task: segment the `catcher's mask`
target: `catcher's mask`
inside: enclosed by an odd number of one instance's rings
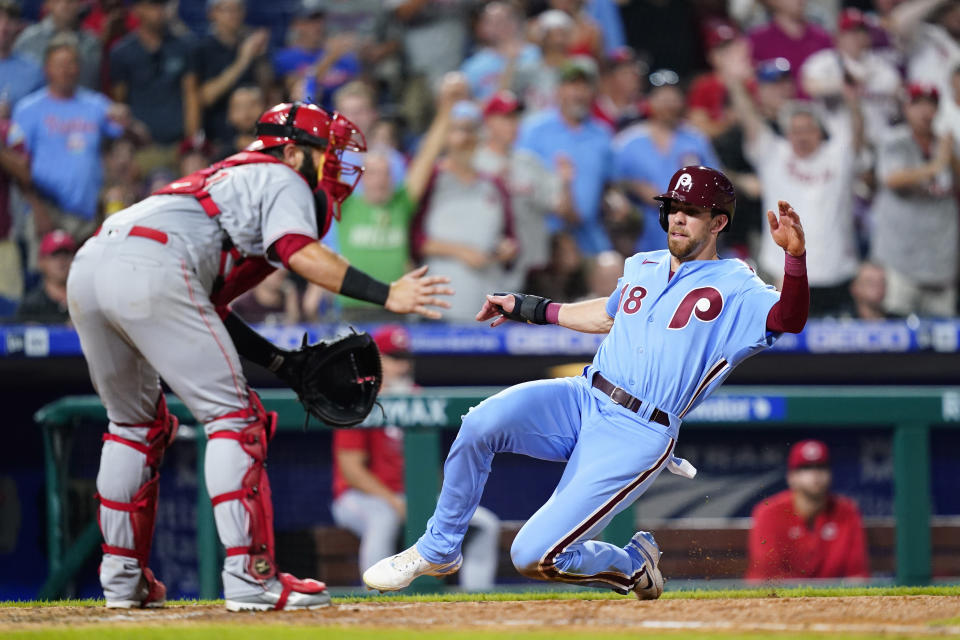
[[[365,152],[367,147],[364,135],[355,124],[337,112],[330,114],[315,104],[296,101],[277,105],[265,112],[257,122],[255,130],[257,138],[247,149],[251,151],[259,151],[287,144],[302,145],[319,149],[324,152],[321,162],[316,168],[315,190],[321,189],[328,195],[334,218],[340,220],[340,205],[354,190],[363,172],[362,166],[346,162],[342,159],[344,151]]]
[[[733,222],[736,203],[734,187],[728,178],[721,172],[715,169],[703,166],[686,166],[675,172],[670,181],[668,191],[655,197],[660,202],[659,221],[664,231],[668,230],[668,218],[671,201],[712,208],[715,214],[726,214],[729,220],[721,232],[729,230]]]

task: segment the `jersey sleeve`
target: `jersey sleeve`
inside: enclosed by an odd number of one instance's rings
[[[607,315],[612,318],[615,318],[617,311],[619,307],[622,293],[623,276],[618,279],[617,285],[615,289],[608,298],[605,307]]]
[[[368,448],[368,433],[363,429],[335,429],[333,433],[333,450],[335,455],[337,451],[346,450],[357,451],[355,450],[366,451]]]
[[[764,284],[757,276],[751,275],[729,303],[733,306],[733,314],[728,321],[729,331],[726,337],[723,355],[728,362],[734,366],[757,351],[772,346],[778,334],[767,331],[767,320],[770,310],[779,299],[779,294],[772,286]]]
[[[284,235],[299,235],[318,240],[319,235],[313,195],[305,182],[295,173],[277,165],[273,171],[269,172],[263,184],[264,188],[260,203],[262,219],[262,233],[263,246],[266,250]]]

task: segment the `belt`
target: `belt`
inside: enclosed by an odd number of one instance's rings
[[[162,244],[166,244],[168,241],[168,236],[165,232],[152,228],[135,225],[130,230],[126,236],[140,237],[150,239]],[[92,236],[97,236],[103,228],[99,226]]]
[[[615,385],[606,379],[598,372],[593,373],[591,385],[599,390],[611,398],[612,401],[630,411],[636,413],[640,410],[643,402],[637,398],[631,395],[623,389]],[[655,407],[648,418],[652,421],[666,427],[670,427],[670,420],[668,414]]]

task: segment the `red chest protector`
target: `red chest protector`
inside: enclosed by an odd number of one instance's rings
[[[229,237],[225,236],[220,256],[219,271],[210,297],[212,302],[218,306],[226,305],[238,296],[260,283],[264,278],[275,270],[263,256],[245,256],[238,250]],[[218,180],[217,174],[224,169],[247,164],[283,164],[282,161],[268,154],[249,151],[243,151],[201,170],[179,179],[154,192],[153,195],[186,195],[194,197],[207,215],[211,218],[216,218],[221,212],[208,190],[209,186]],[[331,215],[325,206],[319,237],[323,237],[329,229],[331,222]],[[233,259],[233,268],[225,274],[228,257]]]

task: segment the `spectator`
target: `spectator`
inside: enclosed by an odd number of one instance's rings
[[[303,0],[291,30],[292,40],[290,46],[276,53],[273,59],[273,67],[276,75],[283,78],[286,91],[291,98],[301,100],[309,98],[330,111],[334,94],[338,88],[358,76],[361,71],[361,63],[357,54],[358,40],[354,33],[346,32],[325,38],[325,15],[322,7],[312,0]]]
[[[208,167],[212,162],[214,156],[215,150],[212,144],[202,138],[197,138],[184,140],[181,144],[179,150],[179,169],[176,175],[186,176]]]
[[[98,89],[102,88],[103,92],[109,92],[110,80],[110,73],[109,54],[115,44],[123,37],[136,29],[138,22],[135,16],[129,9],[123,0],[94,0],[81,23],[83,29],[97,37],[102,44],[100,75]]]
[[[546,216],[552,211],[567,211],[572,206],[573,196],[572,190],[573,172],[571,161],[564,156],[558,157],[556,172],[550,172],[536,155],[524,149],[515,150],[514,145],[517,137],[521,104],[510,91],[500,91],[484,107],[484,143],[474,157],[475,166],[481,173],[497,177],[505,184],[510,195],[515,230],[521,250],[501,289],[509,291],[520,290],[530,269],[546,266],[549,256],[549,236],[546,225]]]
[[[15,182],[21,186],[29,185],[30,181],[29,163],[22,145],[14,145],[10,146],[6,144],[11,124],[8,114],[0,113],[0,318],[14,314],[16,303],[22,298],[24,283],[19,248],[13,236],[13,204],[11,198],[11,185]],[[0,35],[4,27],[0,22]]]
[[[958,161],[952,138],[948,135],[936,136],[933,125],[938,103],[938,92],[933,86],[910,84],[905,108],[906,124],[896,127],[878,149],[877,172],[879,190],[873,206],[872,260],[886,269],[887,290],[884,305],[886,311],[897,315],[920,314],[942,316],[955,316],[957,301],[957,249],[960,239],[956,193]]]
[[[10,146],[22,144],[29,155],[32,183],[47,202],[45,209],[35,209],[33,222],[38,234],[48,227],[62,228],[76,238],[86,239],[98,225],[98,205],[103,176],[100,154],[104,138],[118,138],[130,122],[129,112],[124,105],[113,104],[105,96],[77,86],[79,74],[79,55],[73,34],[61,34],[50,41],[44,63],[47,86],[21,100],[14,109],[9,141]]]
[[[831,48],[833,44],[830,34],[822,28],[810,22],[805,14],[807,0],[767,0],[772,16],[769,23],[750,32],[749,37],[754,63],[781,57],[789,61],[794,82],[799,84],[799,73],[803,63],[811,55],[821,50]],[[798,84],[798,95],[806,97]]]
[[[171,29],[167,3],[163,0],[135,0],[133,11],[139,23],[137,29],[120,40],[110,54],[111,95],[115,101],[127,104],[135,118],[147,125],[153,145],[138,152],[137,160],[144,175],[159,167],[172,169],[175,165],[179,142],[184,138],[193,138],[200,130],[201,113],[195,74],[189,70],[190,41],[186,38],[175,35]]]
[[[589,261],[587,278],[589,290],[584,299],[595,299],[601,297],[609,297],[617,288],[619,280],[624,272],[624,256],[618,252],[613,250],[600,253]]]
[[[555,106],[557,90],[560,83],[561,70],[569,60],[574,34],[574,21],[564,11],[548,10],[539,15],[532,24],[531,39],[539,45],[541,53],[540,65],[533,73],[529,84],[521,95],[530,113],[535,113]]]
[[[17,53],[31,58],[37,63],[45,62],[46,52],[52,39],[56,36],[64,33],[73,35],[77,42],[78,62],[79,67],[78,74],[79,84],[89,89],[99,91],[101,87],[101,43],[96,37],[80,28],[80,16],[84,6],[80,0],[45,0],[43,4],[46,16],[42,21],[26,28],[17,39],[13,49]]]
[[[244,149],[256,139],[255,132],[255,126],[259,118],[267,108],[264,94],[261,88],[250,84],[250,86],[240,86],[233,91],[228,102],[227,121],[234,133],[230,153],[238,152]]]
[[[585,9],[585,0],[549,0],[549,5],[551,9],[565,12],[573,19],[574,23],[573,41],[569,51],[572,55],[579,55],[588,56],[596,60],[602,59],[604,52],[603,34],[599,26],[592,17]]]
[[[336,524],[353,532],[360,538],[359,564],[361,573],[380,559],[396,552],[398,537],[406,517],[406,502],[404,491],[403,430],[395,426],[373,429],[336,429],[333,436],[334,473],[332,514]],[[460,587],[469,591],[489,590],[493,588],[498,563],[500,523],[495,514],[481,506],[472,517],[463,550],[463,564],[459,573]],[[410,334],[400,325],[384,325],[373,336],[380,350],[383,369],[382,391],[388,393],[417,393],[410,350]]]
[[[374,94],[369,85],[359,81],[353,81],[340,87],[334,95],[334,104],[337,111],[356,125],[368,139],[368,148],[379,147],[380,153],[385,154],[389,160],[391,187],[395,187],[403,182],[406,171],[406,159],[394,144],[388,145],[374,143],[371,136],[379,117],[376,107]],[[359,165],[364,165],[364,154],[359,152],[345,151],[343,157],[344,161]],[[357,187],[361,191],[366,178],[362,177]]]
[[[837,28],[835,49],[825,49],[813,54],[805,61],[800,74],[802,87],[809,96],[820,99],[826,108],[833,109],[843,105],[843,91],[846,84],[855,84],[861,94],[862,106],[865,129],[869,141],[876,143],[888,132],[893,121],[899,115],[899,94],[901,90],[900,74],[897,68],[885,59],[871,50],[871,36],[865,16],[858,9],[846,9],[841,14]],[[849,114],[843,111],[844,122],[842,126],[849,126]]]
[[[447,133],[448,121],[447,104],[453,101],[452,91],[463,89],[449,83],[445,88],[446,94],[441,97],[441,111],[422,142],[404,179],[396,181],[391,167],[392,149],[372,146],[365,159],[365,189],[361,192],[355,192],[344,202],[341,220],[337,227],[339,251],[352,265],[385,282],[392,282],[409,271],[411,261],[410,230],[416,209],[425,193]],[[383,307],[341,296],[338,300],[346,321],[382,321],[386,319]],[[312,296],[320,293],[310,286]]]
[[[722,238],[724,248],[733,250],[744,259],[751,255],[750,247],[759,242],[757,235],[763,227],[762,188],[754,166],[744,156],[744,133],[743,128],[735,118],[734,125],[723,134],[711,141],[726,174],[737,188],[737,224],[729,227]],[[758,64],[753,79],[753,94],[758,112],[772,131],[780,132],[777,117],[783,106],[795,98],[796,92],[790,72],[789,62],[784,57]],[[749,64],[748,52],[726,49],[716,55],[720,58],[719,69],[731,64],[731,58],[735,57]]]
[[[207,11],[210,24],[210,33],[198,41],[192,58],[191,69],[198,79],[200,104],[203,110],[203,128],[207,138],[219,148],[228,150],[233,147],[235,134],[227,120],[227,113],[230,94],[238,87],[244,85],[256,85],[266,92],[272,80],[272,71],[266,54],[269,43],[269,30],[261,28],[248,32],[244,25],[246,14],[246,0],[207,0]]]
[[[104,177],[103,181],[104,187],[101,194],[102,208],[105,218],[135,203],[143,197],[142,175],[134,159],[135,153],[135,145],[127,136],[106,141],[103,159]]]
[[[471,8],[475,4],[475,0],[387,0],[386,5],[392,10],[394,18],[404,26],[403,45],[405,68],[409,75],[404,100],[407,118],[415,131],[426,129],[433,91],[446,73],[459,68],[465,54],[469,35],[468,22]]]
[[[300,321],[300,303],[298,289],[286,270],[277,269],[256,286],[233,302],[230,307],[247,323],[271,325],[294,325]]]
[[[949,95],[950,74],[960,63],[960,4],[954,0],[914,0],[910,2],[903,2],[890,13],[889,25],[893,33],[907,50],[907,77],[908,81],[937,87],[942,95]]]
[[[585,9],[588,15],[593,19],[600,29],[605,55],[609,56],[619,49],[627,47],[625,30],[618,5],[614,0],[587,0]]]
[[[568,232],[559,232],[551,235],[551,245],[550,260],[545,267],[530,271],[524,291],[559,301],[575,301],[584,298],[588,292],[585,261],[574,237]]]
[[[614,131],[618,131],[646,117],[646,105],[642,94],[646,67],[644,63],[638,60],[634,51],[627,46],[612,51],[606,58],[601,68],[598,93],[591,110],[593,116],[609,125]]]
[[[829,452],[825,444],[816,440],[804,440],[793,445],[788,456],[787,489],[761,502],[753,509],[753,523],[749,536],[749,564],[746,576],[747,580],[768,580],[830,578],[869,578],[869,573],[865,533],[858,508],[851,499],[831,492],[831,474],[829,466]]]
[[[20,7],[15,0],[0,0],[0,118],[7,119],[16,103],[22,98],[43,86],[43,75],[41,67],[30,58],[13,51],[14,42],[21,28]]]
[[[392,13],[384,0],[304,0],[307,4],[311,3],[324,11],[326,32],[331,38],[345,33],[353,36],[356,42],[356,52],[362,65],[365,78],[375,83],[380,93],[385,93],[392,98],[398,96],[403,83],[402,63],[400,54],[403,29],[392,17]]]
[[[815,105],[807,103],[790,103],[781,110],[780,127],[784,135],[775,134],[757,110],[744,87],[744,81],[753,71],[732,65],[725,69],[725,81],[737,115],[744,130],[744,154],[757,170],[762,189],[764,210],[777,210],[777,199],[786,200],[805,213],[803,222],[807,243],[811,316],[836,314],[850,307],[849,285],[858,268],[853,217],[853,185],[856,158],[862,146],[863,128],[859,107],[852,90],[845,93],[853,121],[852,130],[839,128],[827,139],[823,119]],[[773,243],[764,236],[758,260],[760,268],[778,282],[782,277],[782,260]]]
[[[863,262],[856,276],[851,284],[851,296],[853,300],[853,312],[855,318],[863,320],[880,320],[889,317],[884,308],[884,300],[886,296],[886,278],[884,268],[870,262]]]
[[[42,278],[35,287],[26,293],[17,313],[17,320],[23,322],[35,322],[49,324],[63,324],[69,322],[66,283],[71,263],[78,247],[74,239],[66,231],[56,230],[46,234],[39,245],[37,265]]]
[[[749,43],[731,22],[723,20],[712,20],[706,24],[704,41],[707,51],[707,60],[712,70],[695,77],[687,95],[689,123],[711,139],[715,138],[726,132],[734,123],[734,119],[729,110],[726,90],[720,75],[723,60],[731,56],[749,55]]]
[[[552,232],[567,229],[574,235],[582,251],[589,256],[610,248],[610,242],[601,221],[601,204],[605,187],[611,177],[612,159],[611,147],[612,137],[607,126],[590,116],[590,106],[593,101],[597,76],[596,66],[590,58],[576,57],[567,62],[561,70],[560,84],[557,90],[557,107],[529,118],[522,124],[517,147],[534,152],[549,170],[557,171],[564,155],[572,165],[573,175],[572,186],[573,206],[553,212],[548,218],[548,226]]]
[[[451,298],[451,309],[443,315],[453,322],[467,322],[473,320],[486,295],[504,281],[504,274],[517,256],[518,248],[515,239],[509,195],[503,183],[480,174],[473,165],[481,120],[480,110],[473,103],[463,100],[451,105],[453,98],[466,93],[466,82],[459,74],[445,79],[437,115],[428,136],[435,135],[443,140],[445,155],[437,165],[424,192],[411,232],[413,253],[418,262],[421,255],[433,272],[448,275],[457,293]]]
[[[685,100],[677,74],[671,70],[659,70],[650,75],[651,88],[648,97],[648,119],[621,132],[615,141],[614,174],[634,201],[643,211],[643,231],[637,245],[637,251],[661,250],[665,245],[665,238],[659,223],[659,203],[653,199],[670,180],[674,172],[680,167],[692,165],[720,166],[708,140],[699,132],[684,122]]]
[[[463,63],[461,70],[466,76],[473,96],[480,101],[487,101],[496,91],[509,89],[522,96],[540,65],[540,51],[536,45],[526,42],[523,37],[521,18],[515,7],[507,2],[494,1],[484,7],[477,23],[477,38],[484,45]]]

